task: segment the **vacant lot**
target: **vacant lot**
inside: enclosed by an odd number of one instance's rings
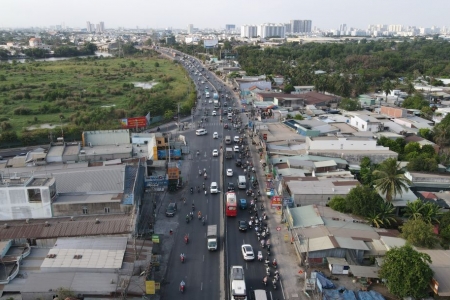
[[[78,133],[83,130],[120,128],[119,118],[142,116],[150,112],[152,116],[164,115],[168,118],[175,113],[179,102],[182,112],[189,112],[195,100],[194,89],[183,68],[171,61],[162,59],[154,53],[134,58],[78,58],[54,62],[31,62],[23,64],[0,63],[0,132],[4,133],[8,131],[17,133],[19,140],[23,134],[29,134],[26,128],[33,126],[33,128],[48,127],[62,122],[64,127],[68,126],[68,132],[72,131]],[[156,82],[152,89],[135,88],[132,82]],[[59,127],[54,129],[43,129],[38,131],[51,130],[59,131]],[[46,135],[44,131],[39,135]]]

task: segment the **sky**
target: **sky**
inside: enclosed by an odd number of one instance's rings
[[[166,1],[144,0],[24,0],[0,0],[0,28],[16,27],[46,27],[54,25],[63,25],[73,28],[86,28],[86,21],[96,24],[103,20],[107,29],[120,27],[131,28],[163,28],[186,29],[188,24],[193,24],[195,28],[224,28],[226,24],[234,24],[238,26],[246,24],[258,25],[264,23],[287,23],[293,19],[305,19],[312,20],[312,27],[320,28],[324,30],[339,28],[340,24],[346,23],[348,28],[367,29],[369,24],[398,24],[407,26],[426,27],[436,26],[441,27],[450,25],[448,14],[450,10],[450,0],[308,0],[172,0]]]

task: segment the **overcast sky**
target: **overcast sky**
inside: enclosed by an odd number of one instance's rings
[[[62,25],[78,28],[86,28],[86,21],[96,24],[104,20],[106,28],[124,27],[129,28],[165,28],[169,27],[186,29],[188,24],[192,24],[197,28],[224,28],[225,24],[234,24],[238,26],[245,24],[278,23],[286,23],[292,19],[307,19],[312,20],[312,26],[323,29],[337,29],[341,23],[347,24],[347,28],[354,27],[362,29],[366,29],[369,24],[393,24],[410,25],[420,27],[430,27],[434,25],[440,27],[449,26],[450,0],[300,0],[169,0],[163,1],[145,0],[0,0],[0,27],[20,27]]]

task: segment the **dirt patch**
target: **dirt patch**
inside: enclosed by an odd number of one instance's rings
[[[28,129],[26,130],[46,129],[52,129],[57,127],[61,125],[53,125],[48,123],[44,123],[46,124],[34,125],[26,128]]]

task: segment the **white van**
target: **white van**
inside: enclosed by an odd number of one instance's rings
[[[201,135],[206,135],[207,133],[208,132],[204,129],[199,129],[197,130],[196,131],[196,135],[200,136]]]
[[[231,144],[231,137],[230,136],[226,136],[225,139],[225,144]]]
[[[246,189],[247,187],[246,183],[246,179],[245,176],[238,176],[238,188],[241,189]]]
[[[233,116],[233,114],[232,113],[228,113],[228,120],[232,120]]]
[[[206,98],[209,98],[210,96],[209,92],[206,92],[205,95]]]

